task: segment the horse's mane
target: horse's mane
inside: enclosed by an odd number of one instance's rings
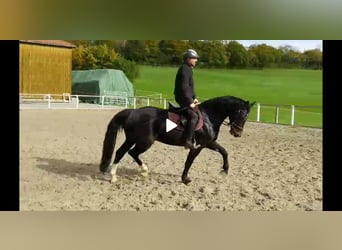
[[[207,108],[216,107],[216,108],[221,107],[225,107],[229,106],[235,108],[237,108],[246,103],[243,99],[233,96],[220,96],[222,97],[217,97],[210,99],[206,100],[199,105],[203,108]]]

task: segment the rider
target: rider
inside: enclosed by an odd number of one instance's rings
[[[176,75],[174,93],[176,102],[182,107],[185,108],[184,112],[187,118],[187,124],[185,130],[185,148],[195,149],[195,146],[192,140],[196,124],[197,116],[193,109],[199,104],[194,91],[193,69],[198,61],[199,57],[196,51],[192,49],[188,49],[183,56],[183,64],[180,66]]]

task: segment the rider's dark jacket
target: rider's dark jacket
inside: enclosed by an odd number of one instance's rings
[[[176,75],[174,92],[175,98],[178,104],[182,107],[189,107],[189,105],[193,102],[196,97],[194,90],[194,86],[193,73],[192,67],[190,66],[186,63],[185,63],[180,66]]]

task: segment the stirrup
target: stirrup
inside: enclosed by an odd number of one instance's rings
[[[198,149],[198,148],[202,146],[199,144],[197,144],[196,140],[194,137],[193,147],[194,149]]]
[[[202,146],[200,144],[196,144],[196,142],[195,137],[192,141],[191,139],[191,147],[187,146],[188,145],[186,142],[185,148],[188,149],[197,149]]]

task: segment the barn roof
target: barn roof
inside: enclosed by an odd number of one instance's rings
[[[61,40],[20,40],[21,43],[23,43],[37,44],[42,45],[53,46],[60,47],[75,48],[76,46],[68,42]]]

